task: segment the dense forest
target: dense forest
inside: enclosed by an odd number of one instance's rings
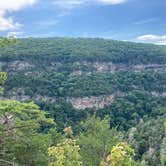
[[[80,38],[29,38],[16,41],[14,39],[0,39],[0,83],[0,91],[2,92],[0,98],[0,165],[5,166],[11,165],[26,166],[105,166],[166,166],[166,47],[149,44],[143,44],[102,39]]]

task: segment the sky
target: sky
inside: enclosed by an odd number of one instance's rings
[[[102,38],[119,40],[128,41],[152,43],[157,44],[166,45],[166,0],[0,0],[0,36],[14,36],[23,38],[28,37],[98,37]]]

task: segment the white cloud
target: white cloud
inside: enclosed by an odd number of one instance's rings
[[[125,0],[97,0],[98,2],[110,5],[113,5],[123,3],[127,1]]]
[[[6,36],[10,37],[11,37],[11,36],[16,38],[20,37],[25,33],[23,32],[17,31],[15,32],[8,32],[8,35]]]
[[[67,8],[69,9],[77,7],[83,5],[91,4],[95,4],[98,3],[96,4],[110,5],[114,5],[123,3],[127,1],[128,0],[54,0],[53,3],[55,5],[62,8]]]
[[[138,36],[136,39],[136,40],[141,42],[152,43],[160,45],[166,45],[166,35],[159,35],[149,34],[145,34],[147,35]]]
[[[8,17],[5,15],[9,12],[18,11],[27,6],[35,4],[38,1],[36,0],[4,0],[0,0],[0,31],[10,30],[15,29],[17,29],[21,27],[21,24],[17,22],[14,22],[13,18],[12,17]]]
[[[136,25],[141,25],[151,23],[157,21],[157,18],[148,18],[150,19],[141,20],[133,23]]]
[[[56,0],[52,3],[55,5],[59,7],[66,8],[71,8],[79,6],[82,4],[83,4],[88,0]]]
[[[36,3],[36,0],[3,0],[3,1],[1,0],[0,3],[0,10],[7,11],[5,10],[10,11],[16,11],[21,9],[29,5],[34,5],[32,4]]]
[[[0,11],[0,31],[2,31],[10,29],[17,29],[21,27],[22,25],[17,22],[14,22],[12,18],[10,17],[6,18],[4,13]]]

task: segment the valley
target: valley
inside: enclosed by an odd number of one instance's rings
[[[4,85],[4,92],[0,99],[4,101],[8,100],[26,102],[31,102],[37,104],[41,110],[45,110],[48,118],[53,118],[58,132],[62,133],[65,127],[71,126],[75,135],[80,137],[81,142],[80,146],[84,145],[88,137],[81,134],[82,130],[84,135],[88,129],[92,129],[91,132],[95,131],[93,124],[89,124],[91,121],[95,123],[103,123],[102,126],[107,121],[111,133],[116,129],[118,133],[123,135],[123,140],[127,141],[135,151],[136,154],[134,158],[137,162],[144,162],[151,166],[156,166],[162,159],[163,143],[165,139],[164,124],[166,116],[166,47],[149,44],[143,44],[102,39],[78,38],[31,38],[29,39],[20,39],[19,44],[13,45],[2,51],[2,55],[0,58],[0,70],[7,73],[7,79]],[[92,128],[85,129],[84,123]],[[89,152],[81,152],[83,156]],[[110,118],[108,122],[105,118]],[[107,131],[105,137],[110,132]],[[93,118],[88,120],[89,116]],[[107,130],[107,127],[101,130]],[[96,121],[94,118],[96,115]],[[86,157],[83,159],[86,161]]]

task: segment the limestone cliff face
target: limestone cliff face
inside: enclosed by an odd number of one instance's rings
[[[121,71],[125,71],[132,70],[137,72],[138,71],[149,70],[162,71],[166,71],[166,64],[142,64],[134,65],[118,64],[114,64],[111,62],[88,62],[85,61],[81,62],[75,62],[68,65],[74,65],[78,67],[78,66],[82,66],[86,67],[86,71],[84,71],[80,69],[74,70],[72,74],[76,75],[89,74],[95,73],[110,72]],[[3,67],[7,71],[16,71],[14,72],[25,70],[28,72],[30,70],[34,67],[38,67],[35,65],[25,61],[15,60],[16,61],[8,62],[4,62],[0,61],[0,69],[1,71]],[[55,70],[58,70],[58,68],[63,66],[65,64],[63,64],[59,62],[52,62],[48,68],[51,68]]]
[[[147,65],[143,64],[134,65],[118,64],[114,64],[111,62],[107,62],[103,63],[95,62],[91,63],[87,62],[78,62],[75,64],[79,65],[83,65],[87,67],[91,67],[91,70],[87,71],[86,72],[81,70],[77,70],[72,73],[74,75],[80,75],[87,74],[87,75],[96,73],[100,73],[107,72],[114,73],[116,71],[127,71],[131,70],[135,72],[140,72],[144,70],[162,71],[166,71],[166,64],[145,64]]]
[[[71,64],[70,63],[67,65],[72,66],[76,66],[71,73],[73,75],[85,75],[83,74],[90,75],[96,73],[101,73],[108,72],[113,73],[116,71],[130,71],[140,72],[145,70],[162,71],[166,72],[166,64],[146,64],[148,65],[142,64],[134,65],[118,64],[114,64],[111,62],[88,62],[84,61],[82,62],[75,62]],[[87,108],[90,108],[101,109],[109,105],[114,101],[117,96],[123,96],[123,94],[110,94],[110,95],[83,97],[76,97],[78,98],[70,97],[64,98],[67,102],[71,103],[75,109],[79,109],[83,110]],[[34,77],[38,76],[43,72],[41,71],[35,71],[31,69],[37,67],[33,62],[30,63],[25,61],[15,60],[16,61],[6,62],[0,61],[0,71],[3,70],[9,73],[14,73],[14,74],[18,72],[23,71],[25,76],[34,76]],[[48,97],[46,93],[44,97],[36,93],[33,97],[25,95],[24,91],[24,87],[21,88],[17,89],[13,88],[10,95],[10,99],[13,99],[22,101],[33,100],[40,101],[44,101],[54,103],[56,103],[58,99],[57,97]],[[50,68],[54,71],[56,71],[65,64],[58,62],[53,62],[48,66],[49,70]],[[157,92],[152,92],[150,93],[154,96],[161,96],[166,97],[166,93],[164,92],[161,94]],[[84,70],[80,67],[78,66],[83,66],[85,70]]]
[[[8,72],[13,71],[18,72],[16,71],[28,70],[32,68],[33,66],[34,68],[34,65],[29,63],[25,61],[14,61],[10,62],[0,62],[0,68],[2,71],[2,68],[6,68],[4,69]]]
[[[32,101],[30,100],[36,101],[40,101],[52,103],[57,103],[59,99],[63,99],[65,101],[69,103],[76,109],[80,110],[84,110],[88,108],[101,109],[105,108],[107,106],[111,105],[116,98],[118,97],[122,97],[126,95],[126,94],[119,92],[115,94],[107,95],[98,96],[82,97],[72,97],[62,98],[45,96],[37,95],[31,97],[23,94],[23,93],[19,95],[18,94],[14,92],[11,96],[10,98],[0,97],[0,100],[4,100],[9,99],[21,101]],[[166,97],[166,92],[161,93],[155,92],[151,92],[151,95],[154,96]]]
[[[153,91],[154,92],[151,92],[152,95],[158,97],[158,96],[162,97],[166,97],[166,92],[161,93]]]
[[[68,98],[67,101],[71,103],[75,109],[80,109],[80,110],[82,109],[83,110],[87,108],[91,108],[100,109],[104,108],[104,107],[109,105],[113,102],[114,98],[114,95],[110,95],[108,96],[97,96],[99,97],[93,96],[89,97],[77,98]]]
[[[36,95],[32,97],[27,95],[14,95],[9,98],[1,97],[0,96],[0,100],[4,100],[8,99],[20,101],[24,102],[29,101],[33,101],[31,100],[36,101],[40,101],[52,103],[56,103],[57,102],[57,98],[56,97],[52,97],[46,96]]]
[[[115,96],[113,95],[110,95],[106,96],[96,96],[86,97],[80,98],[82,97],[74,98],[69,98],[69,96],[66,100],[65,98],[63,99],[67,101],[66,102],[73,104],[72,105],[75,109],[84,110],[87,108],[90,108],[101,109],[111,104],[114,100]],[[13,100],[24,101],[30,101],[28,100],[40,101],[52,103],[54,103],[58,102],[58,98],[54,97],[52,97],[37,95],[32,97],[25,95],[14,95],[16,96],[12,96],[9,98]],[[6,99],[8,98],[0,97],[2,100]]]

